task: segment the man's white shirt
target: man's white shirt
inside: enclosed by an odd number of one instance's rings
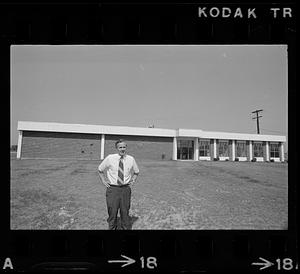
[[[118,154],[110,154],[102,161],[98,168],[99,172],[104,172],[107,168],[107,177],[111,185],[118,185],[117,181],[118,177],[118,173],[120,157],[122,157]],[[128,184],[130,182],[132,175],[132,170],[135,174],[139,173],[139,169],[134,158],[134,157],[131,156],[126,154],[125,155],[123,159],[124,173],[124,184]]]

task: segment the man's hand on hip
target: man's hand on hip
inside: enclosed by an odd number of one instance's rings
[[[107,181],[103,173],[104,172],[97,170],[99,171],[98,175],[99,174],[101,182],[108,188],[110,187],[109,183],[107,183]]]
[[[135,182],[136,181],[132,179],[129,181],[129,185],[132,186]]]
[[[108,189],[110,186],[110,184],[105,181],[103,181],[103,183]]]

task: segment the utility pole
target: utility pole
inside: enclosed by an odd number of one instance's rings
[[[261,116],[259,116],[258,113],[264,110],[261,109],[260,110],[256,110],[251,113],[256,113],[256,117],[251,118],[254,119],[258,120],[257,121],[257,134],[260,134],[259,123],[259,118],[263,117]]]

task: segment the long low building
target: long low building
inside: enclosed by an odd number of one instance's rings
[[[24,159],[29,158],[34,159],[51,158],[101,160],[109,154],[116,153],[115,146],[116,139],[125,139],[128,145],[128,153],[139,159],[166,160],[192,160],[251,161],[254,159],[257,161],[269,161],[284,162],[284,144],[286,141],[286,136],[270,135],[217,132],[206,131],[195,129],[172,129],[150,128],[116,126],[94,125],[37,122],[18,121],[18,130],[19,134],[18,138],[17,159]]]

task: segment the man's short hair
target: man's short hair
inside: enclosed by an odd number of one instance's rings
[[[127,145],[124,139],[120,139],[116,141],[115,145],[116,149],[118,145],[120,143],[125,143],[126,145],[127,147]]]

